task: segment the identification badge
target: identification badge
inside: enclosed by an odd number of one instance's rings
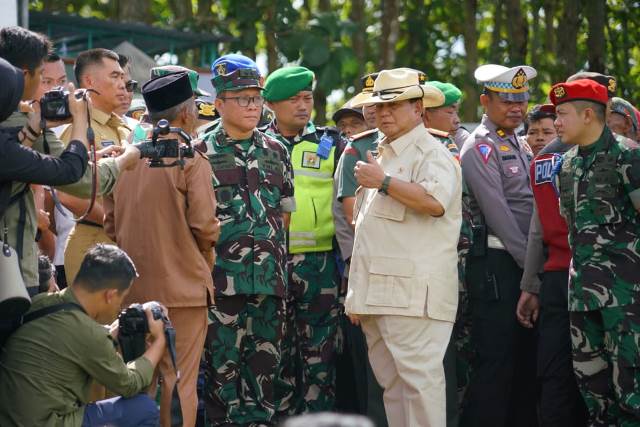
[[[220,170],[227,170],[234,169],[236,166],[235,158],[233,154],[229,153],[223,153],[217,154],[210,156],[210,161],[213,171]]]
[[[321,160],[318,154],[314,152],[305,151],[303,152],[302,161],[302,167],[307,168],[320,169],[320,162]]]
[[[321,158],[325,160],[329,158],[330,153],[333,146],[333,138],[329,137],[325,130],[325,132],[320,139],[320,142],[317,149],[317,155]]]

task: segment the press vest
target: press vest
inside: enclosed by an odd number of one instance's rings
[[[569,269],[571,254],[568,242],[568,227],[566,222],[560,214],[558,196],[552,184],[552,171],[559,154],[547,153],[538,156],[531,164],[530,172],[533,192],[539,217],[542,227],[543,241],[548,250],[548,256],[544,266],[544,271],[560,271]]]
[[[317,155],[318,144],[310,141],[302,141],[294,145],[291,155],[292,166],[294,173],[294,183],[296,203],[296,211],[292,213],[289,231],[289,253],[297,253],[320,252],[332,250],[335,231],[332,209],[333,197],[333,176],[335,165],[335,146],[331,148],[328,158],[324,159]]]

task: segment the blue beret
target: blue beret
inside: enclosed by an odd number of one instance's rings
[[[259,72],[257,65],[251,58],[238,54],[228,54],[222,56],[214,61],[211,66],[212,78],[214,78],[219,75],[224,75],[229,74],[238,69],[253,69]]]

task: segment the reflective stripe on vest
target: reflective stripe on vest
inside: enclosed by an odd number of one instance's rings
[[[328,159],[323,159],[316,155],[318,144],[306,140],[294,145],[291,158],[294,174],[294,184],[296,204],[296,211],[292,213],[289,234],[289,253],[300,253],[328,251],[332,249],[335,232],[332,210],[333,196],[333,182],[335,147],[331,149]]]

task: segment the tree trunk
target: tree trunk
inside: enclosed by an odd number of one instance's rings
[[[211,10],[212,6],[212,0],[198,0],[197,5],[197,20],[199,28],[204,30],[208,30],[209,24],[213,24],[215,21],[214,16]]]
[[[464,43],[466,54],[466,68],[465,79],[463,89],[465,95],[461,111],[462,111],[461,117],[463,122],[473,122],[478,120],[477,113],[479,99],[479,90],[474,78],[473,74],[478,65],[478,32],[476,24],[476,17],[478,6],[478,0],[464,0],[464,22],[463,29]]]
[[[588,39],[587,43],[588,49],[588,54],[589,70],[601,73],[605,73],[605,42],[604,33],[606,13],[606,0],[590,0],[586,2],[585,12],[588,23]]]
[[[275,3],[271,2],[267,8],[265,16],[266,17],[265,30],[267,61],[268,73],[271,73],[279,67],[278,54],[275,33],[275,27],[274,23],[275,15]]]
[[[319,126],[323,126],[327,123],[326,116],[326,99],[327,95],[321,88],[316,88],[313,94],[314,100],[314,104],[315,116],[313,120],[314,124]]]
[[[529,59],[524,62],[530,63],[534,68],[538,68],[539,60],[538,53],[540,49],[540,42],[542,39],[540,24],[540,11],[542,8],[542,2],[539,0],[535,0],[532,4],[531,40],[531,46],[529,50]]]
[[[507,17],[507,26],[509,53],[509,63],[513,66],[523,64],[526,58],[528,39],[528,26],[525,15],[523,13],[520,0],[505,0],[505,9]]]
[[[556,41],[554,27],[554,16],[556,8],[556,4],[557,0],[542,0],[542,6],[544,10],[545,39],[545,48],[550,52],[555,52]]]
[[[502,62],[502,58],[501,51],[500,42],[502,39],[501,31],[502,33],[503,19],[504,15],[503,0],[497,0],[495,4],[493,16],[493,28],[491,36],[491,41],[490,45],[489,58],[490,62],[494,63],[498,63]]]
[[[180,26],[189,21],[193,18],[193,12],[191,0],[168,0],[169,5],[175,17],[177,27]]]
[[[396,51],[395,50],[399,35],[399,0],[382,0],[382,8],[383,12],[382,17],[382,36],[380,40],[380,60],[379,69],[386,69],[391,68],[395,65],[396,55]]]
[[[557,50],[556,54],[558,61],[558,72],[554,81],[564,81],[568,77],[577,71],[576,67],[577,61],[577,37],[580,24],[580,17],[579,13],[580,7],[580,0],[563,0],[563,13],[562,30],[557,32]]]
[[[123,22],[143,22],[151,25],[153,17],[151,13],[151,5],[149,0],[121,0],[117,2],[117,20]]]
[[[355,93],[361,92],[362,87],[361,82],[361,78],[365,72],[366,53],[366,34],[365,11],[365,0],[352,0],[351,5],[351,9],[349,15],[349,19],[356,25],[356,29],[352,37],[352,50],[358,64],[358,73],[354,81]]]

